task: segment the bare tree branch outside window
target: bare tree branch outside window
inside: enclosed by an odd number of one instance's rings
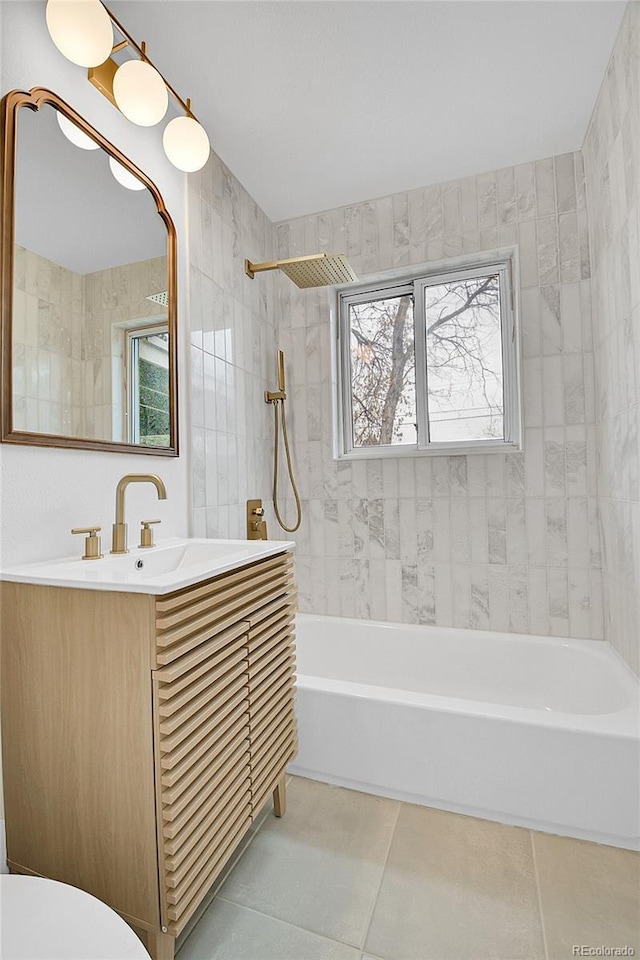
[[[431,442],[461,440],[493,439],[503,437],[503,383],[499,278],[495,275],[432,284],[425,288],[425,301],[429,430]],[[350,305],[349,311],[354,443],[355,447],[417,443],[416,382],[413,295],[405,294]]]
[[[413,297],[407,295],[352,305],[350,312],[354,437],[355,446],[359,446],[416,442],[415,363],[413,313]]]
[[[430,286],[426,288],[427,364],[430,436],[432,441],[495,439],[503,437],[503,384],[499,281],[497,275]]]

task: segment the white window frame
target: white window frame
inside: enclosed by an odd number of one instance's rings
[[[151,324],[140,324],[124,329],[125,347],[123,357],[125,373],[124,377],[126,429],[127,443],[140,443],[139,419],[140,415],[139,406],[139,384],[137,359],[139,350],[138,340],[157,334],[167,334],[169,330],[168,321],[155,319]]]
[[[513,451],[522,449],[522,429],[519,342],[514,279],[516,271],[515,254],[502,253],[449,264],[432,265],[402,276],[337,289],[335,355],[334,423],[336,439],[334,453],[335,459],[374,459],[393,457],[447,455]],[[504,409],[503,413],[504,439],[434,442],[429,439],[428,397],[426,357],[425,289],[431,285],[493,274],[499,276]],[[349,307],[353,304],[408,294],[413,297],[414,336],[416,373],[416,415],[418,427],[418,438],[415,444],[376,445],[357,447],[353,446],[353,423],[349,315]],[[420,376],[419,370],[426,371],[425,376]]]

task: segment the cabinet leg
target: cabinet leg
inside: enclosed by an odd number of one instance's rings
[[[174,960],[175,952],[175,938],[163,933],[139,930],[138,932],[152,960]]]
[[[285,814],[286,810],[286,775],[283,773],[279,779],[273,793],[274,815],[279,818]]]

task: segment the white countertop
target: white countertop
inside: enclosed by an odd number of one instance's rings
[[[106,591],[129,592],[160,595],[172,592],[282,552],[291,552],[296,544],[290,541],[264,541],[173,538],[159,542],[152,548],[134,548],[124,555],[105,554],[104,558],[85,561],[76,556],[6,567],[0,571],[0,580],[40,585]]]

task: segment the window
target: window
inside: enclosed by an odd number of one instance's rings
[[[127,392],[128,404],[128,441],[145,445],[170,446],[169,383],[169,345],[168,328],[166,323],[155,326],[126,330],[127,380],[130,388]]]
[[[520,439],[519,396],[517,378],[517,350],[511,298],[510,264],[508,260],[385,283],[346,289],[339,294],[338,339],[339,348],[340,456],[373,456],[469,450],[518,446]]]

